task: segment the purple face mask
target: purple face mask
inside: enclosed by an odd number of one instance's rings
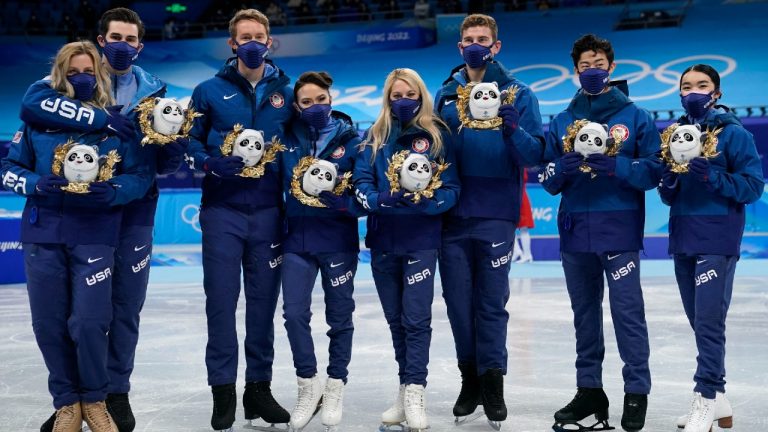
[[[416,115],[420,109],[421,101],[407,98],[402,98],[390,102],[392,112],[400,121],[401,125],[405,125],[411,121]]]
[[[714,104],[715,100],[713,97],[714,91],[707,93],[690,93],[685,96],[681,96],[681,104],[688,114],[688,115],[694,119],[700,119],[704,118],[709,110]]]
[[[256,69],[264,63],[265,59],[269,52],[269,48],[264,44],[254,40],[238,45],[236,52],[238,58],[250,69]]]
[[[590,95],[597,95],[601,93],[609,83],[609,71],[599,68],[589,68],[579,74],[579,80],[583,90]]]
[[[84,102],[91,100],[96,88],[96,78],[94,75],[87,73],[79,73],[67,77],[67,79],[74,89],[74,98]]]
[[[316,104],[304,109],[300,113],[300,117],[305,123],[314,128],[319,130],[324,128],[328,124],[330,120],[331,108],[331,104]]]
[[[467,66],[473,69],[476,69],[485,66],[492,58],[491,48],[477,44],[472,44],[463,48],[463,57]]]
[[[117,42],[107,42],[103,48],[103,52],[110,66],[116,71],[123,71],[129,68],[138,56],[138,49],[123,41]]]

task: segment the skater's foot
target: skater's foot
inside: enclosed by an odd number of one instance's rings
[[[394,404],[381,415],[382,426],[389,426],[398,425],[406,421],[404,406],[404,399],[405,385],[401,384],[398,389],[398,393]]]
[[[492,369],[488,369],[480,378],[481,391],[483,407],[485,414],[489,421],[495,423],[503,421],[507,419],[507,408],[504,400],[503,391],[503,370],[496,368]]]
[[[724,393],[718,392],[717,391],[715,401],[715,420],[717,420],[719,427],[724,429],[727,428],[732,428],[733,422],[733,411],[730,403]],[[696,399],[694,399],[688,414],[681,416],[677,419],[677,426],[680,430],[684,428],[695,406]]]
[[[322,411],[321,418],[322,424],[326,426],[326,429],[337,426],[341,421],[343,409],[343,398],[344,386],[345,384],[343,380],[329,377],[326,382],[322,397]]]
[[[297,377],[298,385],[298,394],[295,407],[290,415],[290,427],[294,430],[299,431],[304,428],[319,410],[323,392],[323,387],[319,377],[316,375],[311,378],[305,378]]]
[[[56,419],[56,411],[54,411],[54,413],[42,424],[40,428],[40,432],[52,432],[53,430],[54,423]],[[686,422],[687,420],[687,415],[686,417]],[[684,423],[683,426],[681,427],[684,427]]]
[[[265,422],[273,424],[287,424],[290,420],[290,415],[274,398],[271,391],[271,383],[268,381],[250,382],[246,383],[243,399],[244,412],[246,420],[252,420],[260,418]]]
[[[112,394],[108,394],[106,400],[106,405],[109,412],[118,428],[119,432],[131,432],[134,430],[136,422],[129,401],[127,393],[116,393]]]
[[[230,429],[235,421],[236,399],[236,392],[235,383],[212,386],[213,406],[211,421],[211,427],[217,431],[225,431]]]
[[[84,420],[92,432],[119,432],[116,425],[108,411],[104,400],[92,403],[82,403],[81,407],[83,420]],[[56,432],[56,426],[54,426],[54,431]]]
[[[625,395],[624,400],[623,413],[621,421],[622,428],[627,431],[632,432],[640,431],[644,428],[647,406],[647,395],[629,393]]]
[[[576,431],[589,430],[595,431],[600,430],[610,430],[614,429],[607,424],[609,403],[608,399],[602,388],[591,388],[579,387],[575,396],[566,406],[559,410],[554,415],[555,423],[552,428],[556,431],[578,430]],[[591,415],[595,415],[597,422],[591,426],[584,426],[579,423],[582,420]],[[569,426],[577,427],[580,429],[565,429]]]
[[[50,422],[50,432],[79,432],[81,429],[83,420],[80,401],[74,404],[65,406],[57,410],[51,418],[41,427],[41,432]]]
[[[482,403],[479,379],[477,375],[476,365],[473,363],[459,363],[458,367],[461,373],[462,381],[461,390],[453,408],[453,413],[457,418],[468,416],[474,412],[478,405]]]
[[[423,385],[415,384],[409,384],[405,386],[404,401],[404,407],[406,422],[410,431],[420,431],[428,428],[428,422],[425,405],[425,388]]]

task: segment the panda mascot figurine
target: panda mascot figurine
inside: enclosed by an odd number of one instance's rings
[[[156,98],[156,103],[152,113],[152,128],[157,132],[166,136],[178,134],[184,121],[184,110],[180,104],[174,99],[168,98]]]
[[[238,136],[234,144],[232,151],[232,156],[238,156],[242,158],[246,167],[253,167],[260,161],[265,151],[265,145],[263,132],[261,131],[250,129],[244,129]]]
[[[608,130],[607,126],[594,122],[589,122],[577,132],[574,144],[574,151],[586,157],[593,153],[606,154],[608,145],[612,144],[613,140],[608,138]]]
[[[70,148],[66,154],[63,166],[64,177],[71,183],[89,183],[95,181],[98,175],[100,166],[100,159],[97,146],[92,146],[81,144],[76,144]]]
[[[492,119],[498,116],[499,107],[501,106],[501,93],[496,82],[485,82],[474,85],[471,91],[469,102],[469,110],[474,120],[487,120]]]
[[[428,186],[432,176],[432,166],[430,161],[425,155],[417,153],[411,153],[405,160],[400,170],[399,177],[400,186],[408,192],[418,192],[423,190]]]
[[[337,173],[337,167],[332,163],[325,160],[316,160],[308,167],[303,176],[302,181],[302,189],[309,195],[317,197],[324,191],[332,191],[336,185]]]
[[[701,156],[702,152],[702,146],[701,139],[702,135],[701,128],[699,124],[693,125],[685,125],[677,127],[670,140],[669,145],[670,154],[675,162],[679,164],[686,164],[694,158]]]

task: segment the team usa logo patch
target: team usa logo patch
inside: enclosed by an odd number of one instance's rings
[[[339,159],[343,157],[345,153],[345,148],[342,146],[340,146],[336,148],[331,155],[331,157],[335,159]]]
[[[13,137],[12,142],[17,144],[20,143],[21,140],[23,135],[23,131],[17,131]]]
[[[284,98],[281,94],[277,93],[273,93],[269,98],[270,103],[273,107],[278,109],[283,107],[284,105]]]
[[[415,152],[419,153],[423,153],[427,151],[428,150],[430,146],[429,141],[425,138],[418,137],[420,138],[415,138],[412,143],[412,148]]]
[[[629,137],[629,130],[625,125],[621,124],[616,124],[611,127],[609,133],[609,137],[619,138],[615,141],[625,142]],[[618,137],[615,135],[618,134]]]

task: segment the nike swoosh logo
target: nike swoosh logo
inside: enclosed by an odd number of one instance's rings
[[[439,206],[443,204],[445,202],[443,201],[438,201],[437,204],[437,206]]]
[[[331,261],[330,268],[335,268],[344,264],[344,262],[336,264],[335,264],[332,262]]]
[[[697,260],[696,263],[698,265],[706,262],[708,260]]]
[[[291,152],[295,152],[296,151],[296,147],[292,147],[287,151]]]
[[[492,248],[495,248],[504,244],[504,243],[506,243],[507,242],[494,243],[496,242],[492,243]]]
[[[384,204],[379,205],[382,207],[390,208],[393,207],[385,204]]]
[[[620,254],[616,254],[618,255],[612,255],[614,256],[609,255],[607,256],[607,260],[612,260],[622,255]]]
[[[409,265],[417,263],[421,261],[422,260],[415,260],[413,261],[409,259],[408,262]]]
[[[103,257],[98,257],[100,258],[93,259],[89,257],[88,260],[87,258],[88,263],[93,263],[99,261],[103,259]]]
[[[140,247],[135,246],[134,249],[134,251],[138,252],[139,251],[145,248],[146,248],[147,245],[144,245]]]
[[[275,248],[276,248],[282,244],[280,243],[276,243],[278,244],[270,244],[270,248],[274,249]]]
[[[224,101],[225,100],[228,100],[236,96],[238,94],[236,93],[228,96],[227,95],[223,96]]]
[[[62,130],[60,129],[45,129],[45,132],[48,133],[56,132]]]
[[[444,102],[444,106],[446,106],[456,101],[452,100],[447,100]]]

